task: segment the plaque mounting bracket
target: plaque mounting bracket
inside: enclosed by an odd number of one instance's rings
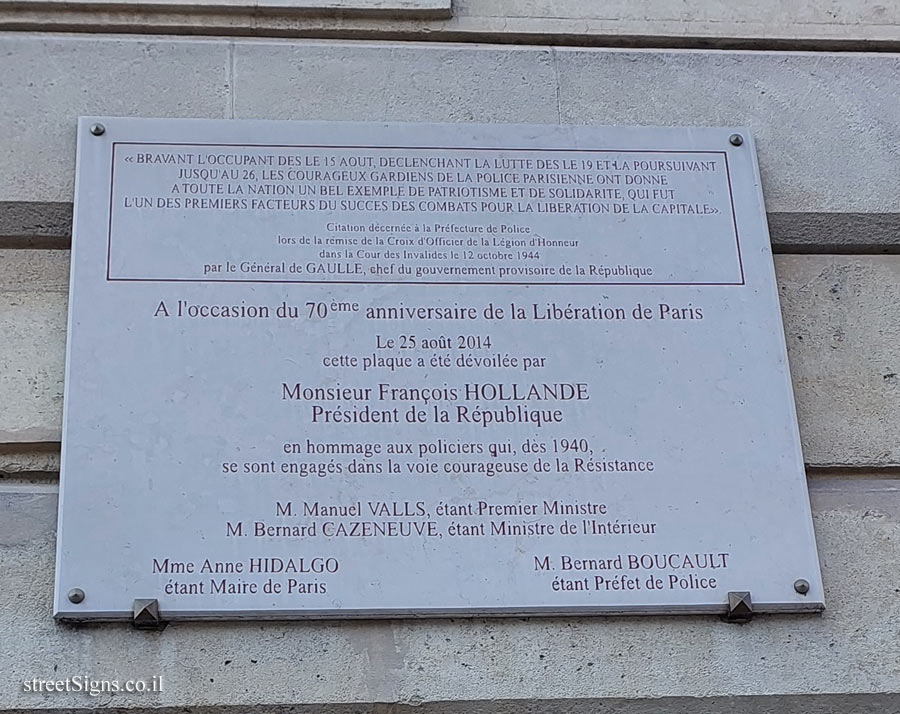
[[[158,599],[135,599],[133,603],[133,613],[132,624],[135,629],[144,630],[155,630],[160,631],[165,628],[167,624],[160,616]]]
[[[723,617],[724,621],[734,624],[745,624],[751,621],[754,614],[751,593],[748,591],[732,591],[728,593],[728,609],[726,613]]]

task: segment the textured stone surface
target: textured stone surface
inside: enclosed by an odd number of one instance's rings
[[[2,250],[0,254],[0,290],[4,293],[39,293],[43,292],[58,293],[68,293],[69,283],[69,250]]]
[[[68,251],[0,250],[0,398],[0,444],[22,444],[59,441],[62,404],[67,313],[68,269]],[[19,470],[20,456],[8,459],[0,451],[0,470]]]
[[[895,4],[881,0],[792,0],[758,0],[752,3],[726,3],[714,0],[686,3],[675,0],[645,0],[639,3],[628,0],[570,0],[551,2],[547,0],[455,0],[452,15],[442,11],[435,20],[419,21],[422,0],[298,0],[293,11],[253,13],[251,0],[168,0],[166,12],[136,11],[130,0],[119,0],[117,8],[109,8],[113,0],[103,0],[90,10],[57,0],[28,0],[0,3],[0,27],[40,29],[47,26],[88,28],[94,31],[148,29],[181,32],[353,36],[420,39],[561,42],[658,46],[780,46],[788,43],[816,46],[860,47],[895,46],[900,38],[900,11]],[[210,6],[229,6],[233,11],[199,14],[197,10]],[[316,6],[338,8],[344,6],[352,12],[315,12]],[[384,7],[402,7],[408,3],[414,6],[385,17]],[[450,1],[425,0],[445,11]],[[357,10],[368,6],[371,17],[360,17]],[[259,5],[282,5],[263,1]]]
[[[900,257],[867,258],[845,257],[778,256],[776,266],[799,419],[807,461],[818,466],[875,464],[900,466],[900,301]]]
[[[894,173],[900,162],[900,143],[894,141],[894,117],[900,114],[900,55],[851,55],[784,53],[665,52],[467,47],[444,48],[250,41],[235,46],[234,104],[236,118],[357,119],[424,121],[539,122],[590,124],[749,126],[756,136],[768,211],[850,211],[868,213],[897,212],[898,204]]]
[[[774,251],[792,253],[833,253],[848,254],[871,253],[900,253],[900,213],[775,213],[769,212],[768,217],[769,229]]]
[[[0,140],[0,201],[70,201],[73,195],[75,120],[78,114],[363,120],[515,122],[663,125],[749,124],[757,138],[768,211],[795,213],[897,214],[896,168],[900,162],[900,142],[896,142],[895,117],[900,115],[900,54],[872,54],[602,50],[466,45],[332,42],[319,41],[189,40],[0,34],[0,56],[8,70],[0,74],[0,116],[10,129]]]
[[[67,626],[54,624],[51,615],[56,497],[49,487],[0,485],[0,567],[5,583],[0,590],[0,669],[9,685],[0,689],[0,709],[91,707],[112,704],[123,707],[232,706],[244,703],[310,705],[310,711],[333,711],[328,704],[372,701],[388,703],[471,702],[473,707],[456,711],[483,711],[485,702],[505,700],[499,711],[522,711],[509,704],[549,700],[554,705],[533,711],[593,711],[583,706],[636,698],[697,697],[693,707],[627,709],[645,712],[716,712],[761,711],[726,700],[707,705],[703,698],[814,693],[873,694],[894,691],[900,660],[900,600],[896,596],[896,563],[900,557],[900,490],[895,480],[812,478],[811,497],[826,589],[827,610],[823,616],[768,616],[744,626],[728,625],[713,617],[581,618],[532,618],[281,623],[177,624],[160,633],[135,632],[122,625]],[[123,678],[162,675],[166,690],[158,697],[25,694],[13,684],[27,678],[76,674]],[[852,709],[788,709],[784,711],[863,711]]]
[[[70,245],[72,226],[72,203],[66,202],[0,201],[0,248],[11,247],[64,247]]]
[[[60,466],[60,444],[56,442],[44,442],[40,443],[17,443],[0,445],[0,479],[9,477],[18,478],[36,477],[44,480],[57,478]]]
[[[900,301],[900,256],[783,256],[775,256],[782,308],[805,457],[810,466],[900,467],[900,323],[897,306]],[[0,404],[9,405],[0,412],[0,443],[60,441],[60,429],[68,273],[68,251],[0,250],[0,332],[7,338],[0,343]]]
[[[383,15],[396,18],[423,17],[446,17],[450,15],[451,0],[191,0],[102,0],[65,0],[68,6],[86,5],[125,8],[138,5],[163,7],[170,10],[177,9],[206,9],[213,8],[252,11],[259,8],[288,8],[309,13],[317,11],[325,14],[346,13],[351,16],[360,14],[373,15]],[[37,0],[41,3],[57,4],[52,0]]]
[[[892,172],[900,162],[900,144],[892,140],[894,118],[900,111],[900,56],[855,56],[752,53],[606,51],[565,49],[432,48],[273,42],[245,42],[235,45],[234,105],[236,118],[350,119],[362,118],[417,121],[558,122],[579,124],[692,125],[749,125],[756,137],[769,211],[838,211],[893,212],[898,206]]]
[[[894,117],[900,113],[900,55],[862,55],[783,53],[659,52],[607,52],[561,49],[556,52],[560,82],[560,121],[575,124],[724,125],[749,126],[756,140],[767,210],[772,211],[808,212],[839,211],[893,213],[898,211],[896,168],[900,163],[900,143],[894,137]]]
[[[549,52],[485,46],[436,46],[363,43],[302,43],[246,41],[234,45],[234,117],[263,119],[374,120],[421,122],[479,122],[558,123],[556,75]]]
[[[228,43],[203,40],[188,41],[151,38],[105,38],[1,34],[0,39],[0,121],[6,129],[0,143],[0,200],[26,200],[71,201],[73,196],[76,118],[81,115],[189,117],[193,116],[228,117],[230,108]]]
[[[330,714],[473,714],[595,714],[599,711],[608,711],[617,714],[774,714],[879,714],[900,711],[900,695],[892,693],[852,694],[811,694],[735,696],[723,697],[664,697],[647,700],[626,698],[532,700],[448,701],[396,703],[246,705],[203,707],[189,707],[190,714],[316,714],[323,712]],[[152,710],[154,714],[185,714],[184,707],[159,707]],[[126,707],[117,706],[102,710],[111,714],[135,711]],[[12,710],[11,714],[33,714],[38,711],[59,711],[55,709]]]

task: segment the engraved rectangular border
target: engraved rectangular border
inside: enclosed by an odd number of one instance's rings
[[[683,150],[559,148],[473,147],[379,145],[282,144],[222,143],[114,141],[111,145],[107,247],[106,282],[201,283],[305,284],[316,285],[449,285],[458,286],[471,285],[494,286],[666,286],[742,286],[746,284],[734,200],[733,186],[727,152],[708,150]],[[606,281],[514,281],[505,282],[489,281],[410,281],[388,280],[287,280],[172,278],[128,278],[111,276],[111,245],[114,205],[114,180],[116,149],[118,145],[129,146],[161,146],[296,149],[334,149],[338,150],[361,149],[456,151],[484,151],[582,153],[712,154],[724,156],[740,282],[655,282],[633,281],[626,282]]]

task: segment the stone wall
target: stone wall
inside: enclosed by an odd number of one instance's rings
[[[829,41],[869,43],[890,51],[900,38],[897,10],[888,3],[756,3],[754,11],[714,2],[692,14],[659,0],[638,13],[635,3],[470,0],[456,4],[452,18],[296,17],[281,25],[277,15],[253,19],[209,13],[210,23],[190,25],[189,10],[156,13],[154,22],[124,6],[100,11],[0,3],[0,88],[0,306],[0,711],[63,710],[109,706],[131,710],[270,712],[477,712],[835,712],[900,711],[900,310],[900,54],[829,51]],[[822,616],[768,616],[739,627],[708,617],[536,618],[172,625],[162,633],[142,633],[120,625],[56,625],[51,608],[76,117],[85,114],[176,117],[750,126],[757,140],[828,608]],[[76,675],[126,678],[162,675],[165,687],[159,696],[23,693],[26,678]],[[581,33],[593,43],[640,34],[644,45],[699,47],[714,33],[721,44],[790,40],[809,51],[579,48],[561,45]],[[201,31],[312,34],[315,22],[345,39],[203,39]],[[549,43],[540,47],[469,43],[487,36],[495,42],[533,37]],[[105,33],[39,34],[32,29],[56,23],[63,29],[105,29]],[[191,36],[116,35],[111,30],[183,31],[187,22]],[[380,32],[428,42],[347,40]]]
[[[397,39],[417,41],[475,41],[640,47],[695,47],[809,49],[897,50],[900,46],[900,7],[886,0],[759,0],[748,4],[715,0],[688,3],[678,0],[408,0],[160,0],[0,0],[0,29],[106,32],[175,32],[188,34]]]

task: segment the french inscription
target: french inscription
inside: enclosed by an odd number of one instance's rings
[[[485,129],[274,124],[271,145],[247,141],[241,123],[217,124],[212,144],[196,124],[110,119],[106,138],[82,144],[79,204],[75,235],[59,588],[82,586],[89,594],[82,609],[57,601],[62,618],[127,611],[133,597],[157,597],[168,616],[261,616],[615,612],[713,612],[723,607],[729,590],[753,590],[754,601],[777,611],[821,608],[821,592],[770,254],[751,145],[729,145],[726,130],[514,128],[504,137]],[[128,544],[105,569],[84,562],[92,541]],[[114,519],[101,519],[90,492],[108,494]],[[802,575],[816,592],[803,600],[791,587]]]

